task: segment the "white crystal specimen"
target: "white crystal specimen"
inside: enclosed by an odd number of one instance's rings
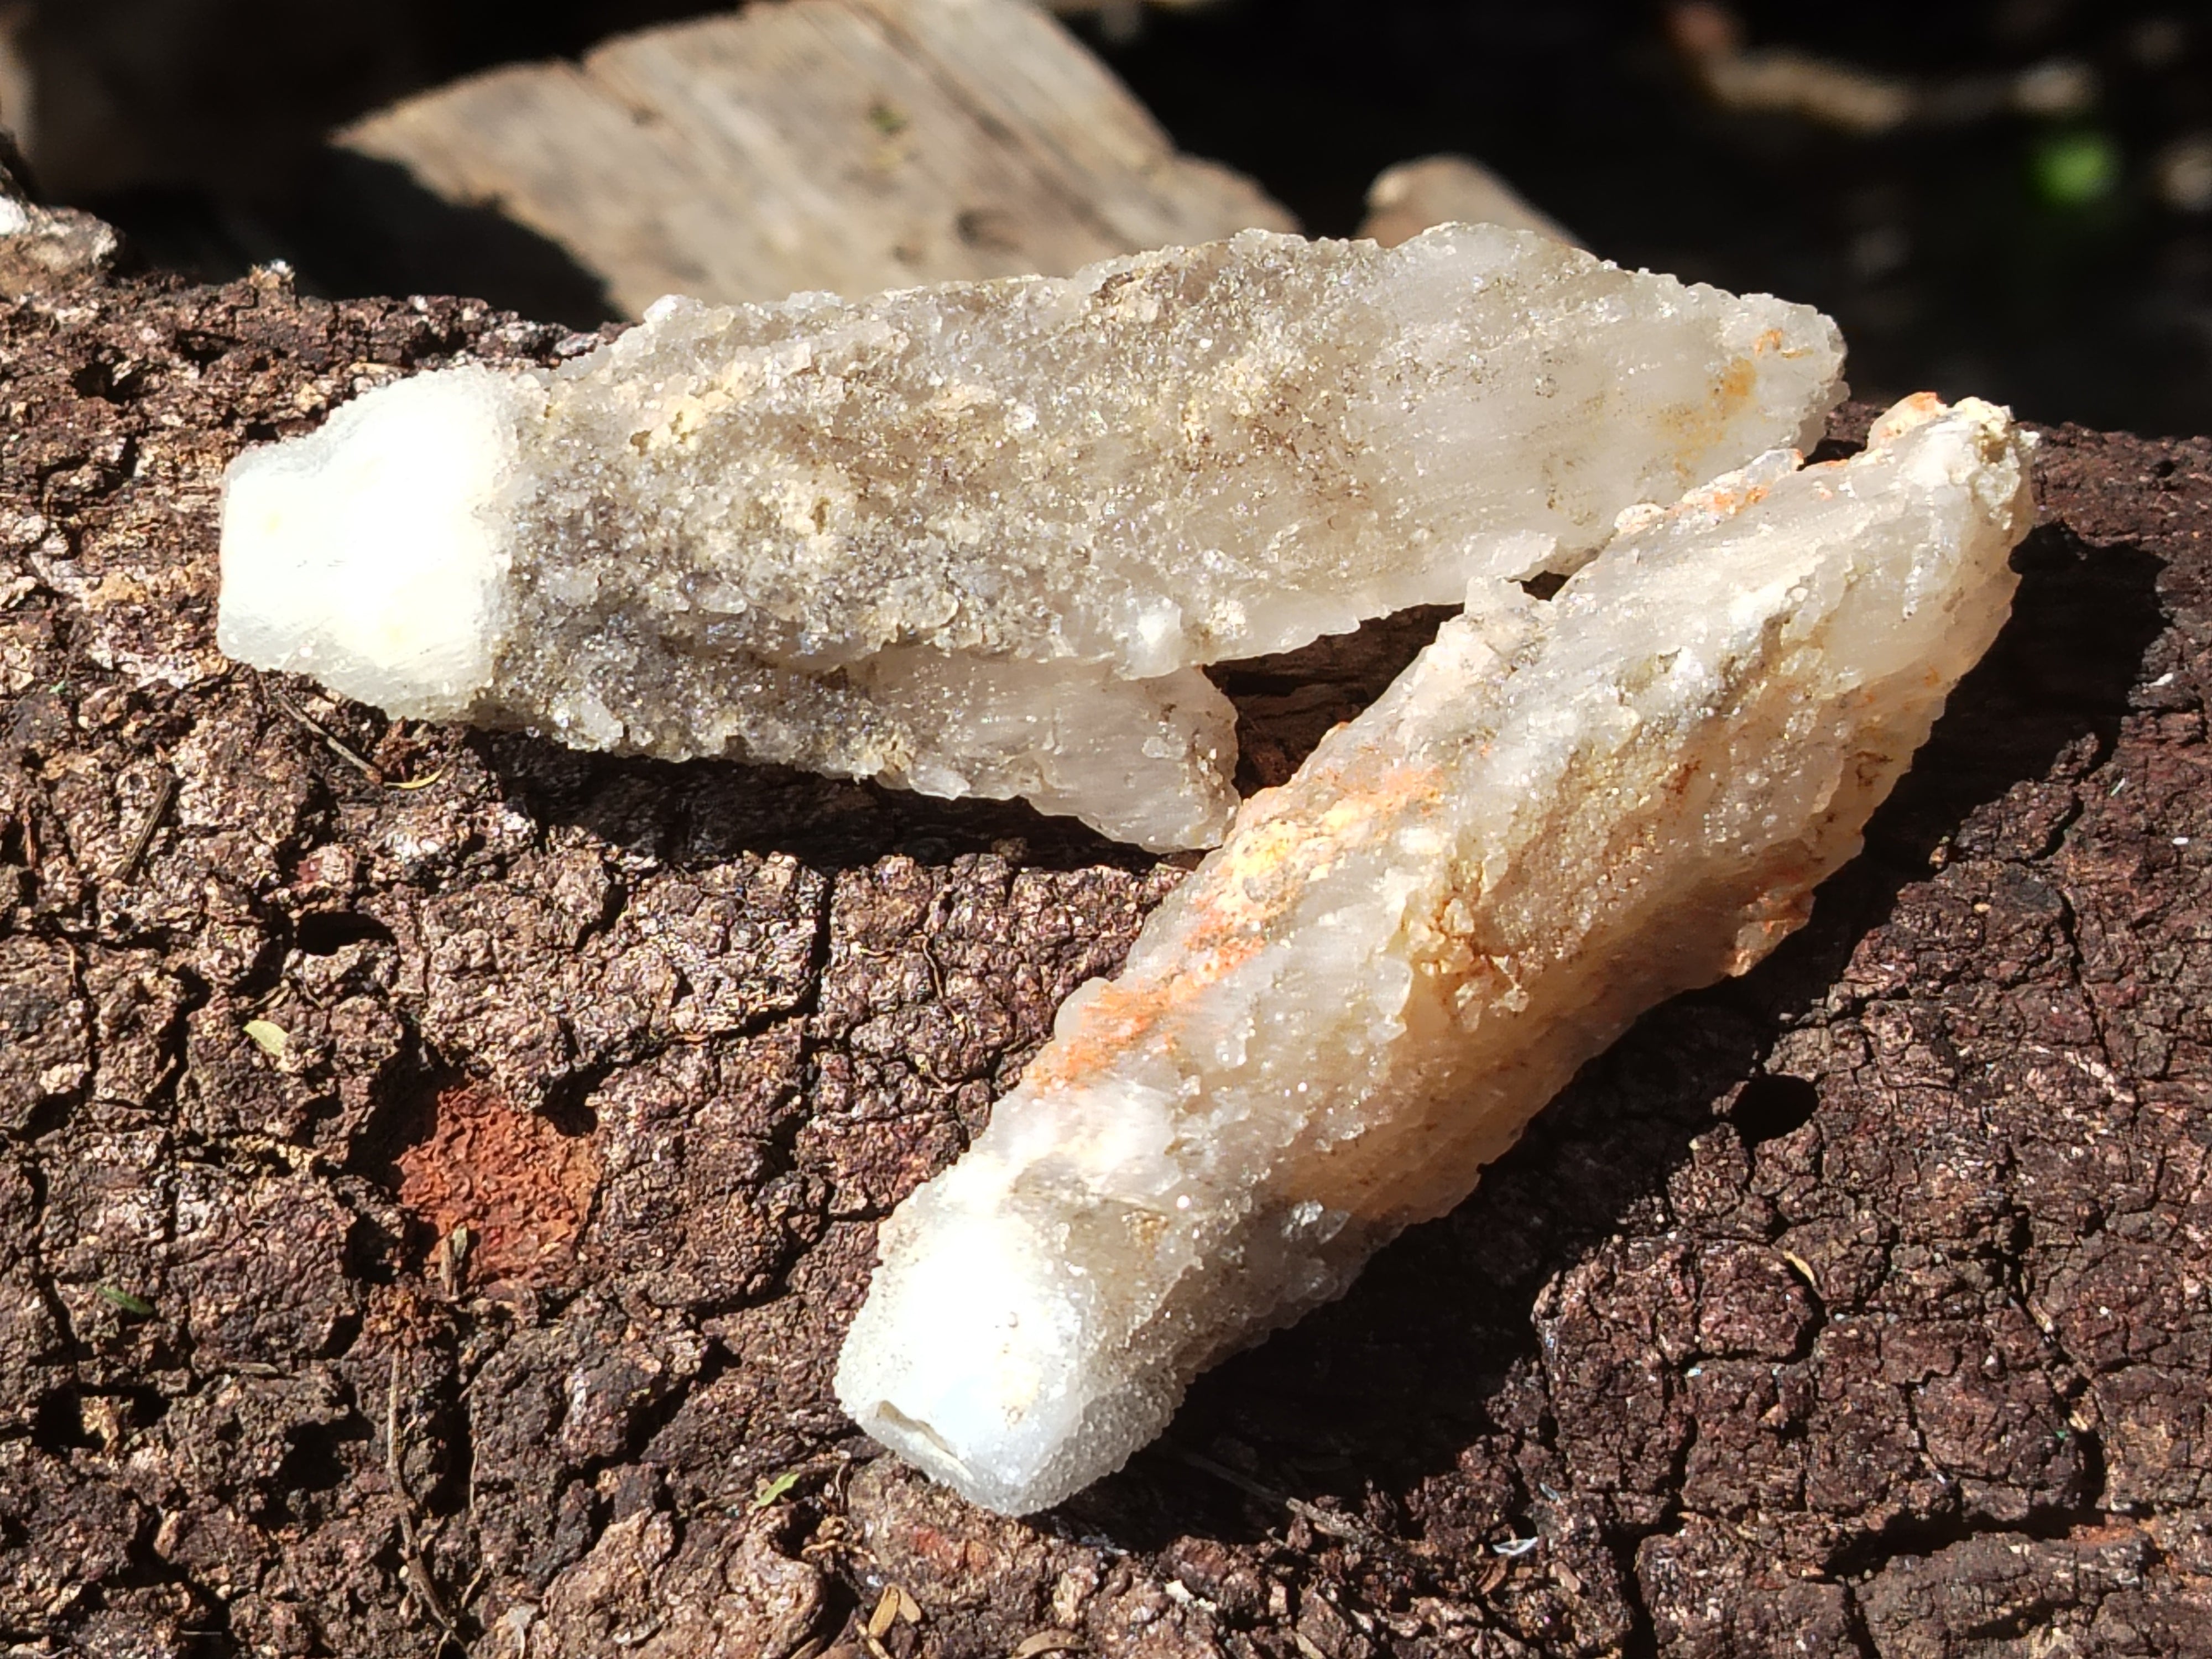
[[[1572,569],[1632,504],[1664,500],[1775,445],[1808,441],[1841,395],[1839,336],[1810,308],[1622,270],[1536,236],[1491,227],[1443,227],[1394,249],[1250,232],[1223,243],[1110,260],[1079,274],[723,309],[664,301],[641,326],[558,372],[453,368],[367,393],[311,435],[240,456],[228,477],[218,641],[255,665],[298,670],[397,714],[542,727],[575,745],[679,758],[722,753],[881,780],[942,795],[1021,796],[1154,848],[1212,843],[1232,811],[1233,713],[1198,665],[1284,649],[1413,604],[1456,602],[1474,578]]]
[[[1808,916],[1813,887],[1858,850],[1862,828],[2006,617],[2015,581],[2006,556],[2032,523],[2026,440],[1996,407],[1921,398],[1891,411],[1861,457],[1802,470],[1795,453],[1772,453],[1667,509],[1628,514],[1619,538],[1547,604],[1490,580],[1370,710],[1329,735],[1290,783],[1245,802],[1227,839],[1146,923],[1119,979],[1082,987],[1060,1010],[1053,1038],[964,1157],[915,1193],[883,1226],[878,1269],[836,1374],[838,1397],[868,1433],[983,1505],[1017,1514],[1054,1503],[1117,1467],[1163,1428],[1196,1372],[1340,1291],[1381,1243],[1456,1204],[1573,1072],[1664,997],[1747,969]]]

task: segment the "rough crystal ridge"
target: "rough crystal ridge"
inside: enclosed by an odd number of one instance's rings
[[[1776,452],[1661,510],[1629,512],[1615,540],[1546,604],[1490,580],[1371,710],[1330,735],[1289,784],[1244,803],[1226,840],[1149,921],[1118,980],[1089,983],[1063,1006],[1052,1039],[963,1158],[914,1194],[884,1225],[878,1271],[841,1359],[838,1395],[869,1433],[980,1503],[1012,1513],[1051,1504],[1115,1468],[1161,1430],[1197,1371],[1341,1291],[1381,1243],[1455,1204],[1576,1069],[1659,1000],[1750,967],[1807,917],[1813,887],[1858,849],[1862,828],[2008,614],[2014,580],[2006,556],[2031,525],[2026,440],[2000,409],[1918,398],[1886,416],[1863,455],[1814,468]]]
[[[1622,270],[1526,232],[1447,226],[1393,249],[1262,234],[1103,263],[1067,279],[1034,278],[723,309],[665,301],[640,327],[557,372],[452,369],[366,394],[313,435],[240,457],[228,480],[220,641],[250,663],[299,670],[398,714],[539,726],[578,746],[680,757],[720,753],[879,779],[942,795],[1022,796],[1152,848],[1211,844],[1231,811],[1232,713],[1199,665],[1280,650],[1412,604],[1456,601],[1473,579],[1572,569],[1634,503],[1662,501],[1775,445],[1809,441],[1841,394],[1838,332],[1810,308]]]

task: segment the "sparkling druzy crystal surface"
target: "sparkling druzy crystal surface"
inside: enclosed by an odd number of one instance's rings
[[[1862,828],[2007,615],[2014,583],[2007,556],[2032,521],[2024,441],[1997,408],[1920,398],[1891,411],[1861,457],[1808,469],[1778,452],[1661,510],[1626,514],[1620,537],[1546,604],[1489,580],[1371,710],[1329,735],[1291,781],[1244,803],[1226,840],[1147,922],[1117,980],[1089,983],[1064,1005],[1052,1039],[963,1158],[912,1195],[883,1227],[879,1269],[841,1358],[838,1395],[868,1432],[983,1504],[1015,1513],[1051,1504],[1116,1467],[1164,1426],[1193,1375],[1341,1290],[1382,1242],[1456,1203],[1577,1068],[1662,998],[1747,969],[1807,916],[1813,886],[1858,849]]]
[[[1810,308],[1621,270],[1531,234],[1448,226],[1393,249],[1264,234],[1103,263],[1067,279],[1025,279],[722,309],[666,301],[639,327],[557,372],[453,368],[368,393],[309,436],[240,457],[228,482],[220,641],[250,663],[299,670],[398,714],[541,726],[574,745],[678,757],[721,753],[880,779],[939,794],[1018,795],[1153,848],[1211,844],[1232,811],[1233,714],[1198,665],[1284,649],[1411,604],[1456,601],[1474,578],[1572,569],[1633,503],[1664,500],[1773,446],[1808,440],[1841,394],[1837,331]]]

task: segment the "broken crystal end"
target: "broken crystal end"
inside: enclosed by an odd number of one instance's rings
[[[517,422],[532,392],[530,380],[476,367],[404,381],[374,391],[341,410],[314,435],[240,455],[226,474],[217,642],[227,653],[259,667],[307,672],[333,690],[408,718],[449,718],[466,714],[490,678],[505,621],[507,556],[493,507],[515,467]]]
[[[1097,1449],[1102,1442],[1131,1449],[1152,1438],[1170,1418],[1180,1389],[1148,1401],[1124,1386],[1098,1394],[1102,1340],[1092,1309],[1104,1287],[1083,1284],[1058,1242],[1043,1235],[989,1176],[989,1159],[941,1176],[919,1200],[932,1234],[928,1250],[899,1252],[884,1268],[846,1343],[834,1383],[839,1401],[867,1434],[967,1498],[1003,1514],[1029,1513],[1068,1497],[1098,1477]],[[907,1230],[920,1222],[913,1200],[892,1229]],[[917,1330],[913,1316],[926,1310],[926,1326]]]

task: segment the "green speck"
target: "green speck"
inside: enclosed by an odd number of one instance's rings
[[[2118,144],[2102,131],[2079,131],[2051,137],[2039,146],[2033,159],[2033,174],[2038,193],[2051,205],[2070,209],[2083,208],[2110,197],[2119,187],[2122,173],[2122,158]]]
[[[151,1303],[132,1293],[106,1284],[100,1284],[95,1287],[96,1292],[101,1298],[123,1313],[142,1318],[152,1316],[155,1310]]]
[[[905,130],[910,123],[908,116],[895,105],[886,100],[878,100],[871,106],[867,112],[869,123],[878,133],[886,137],[894,137]]]
[[[763,1510],[772,1505],[789,1492],[797,1484],[799,1477],[797,1471],[787,1471],[770,1480],[764,1480],[758,1483],[752,1505],[755,1510]]]
[[[255,1019],[247,1021],[243,1027],[244,1034],[261,1050],[272,1057],[281,1058],[285,1051],[289,1036],[283,1028],[266,1020]]]

